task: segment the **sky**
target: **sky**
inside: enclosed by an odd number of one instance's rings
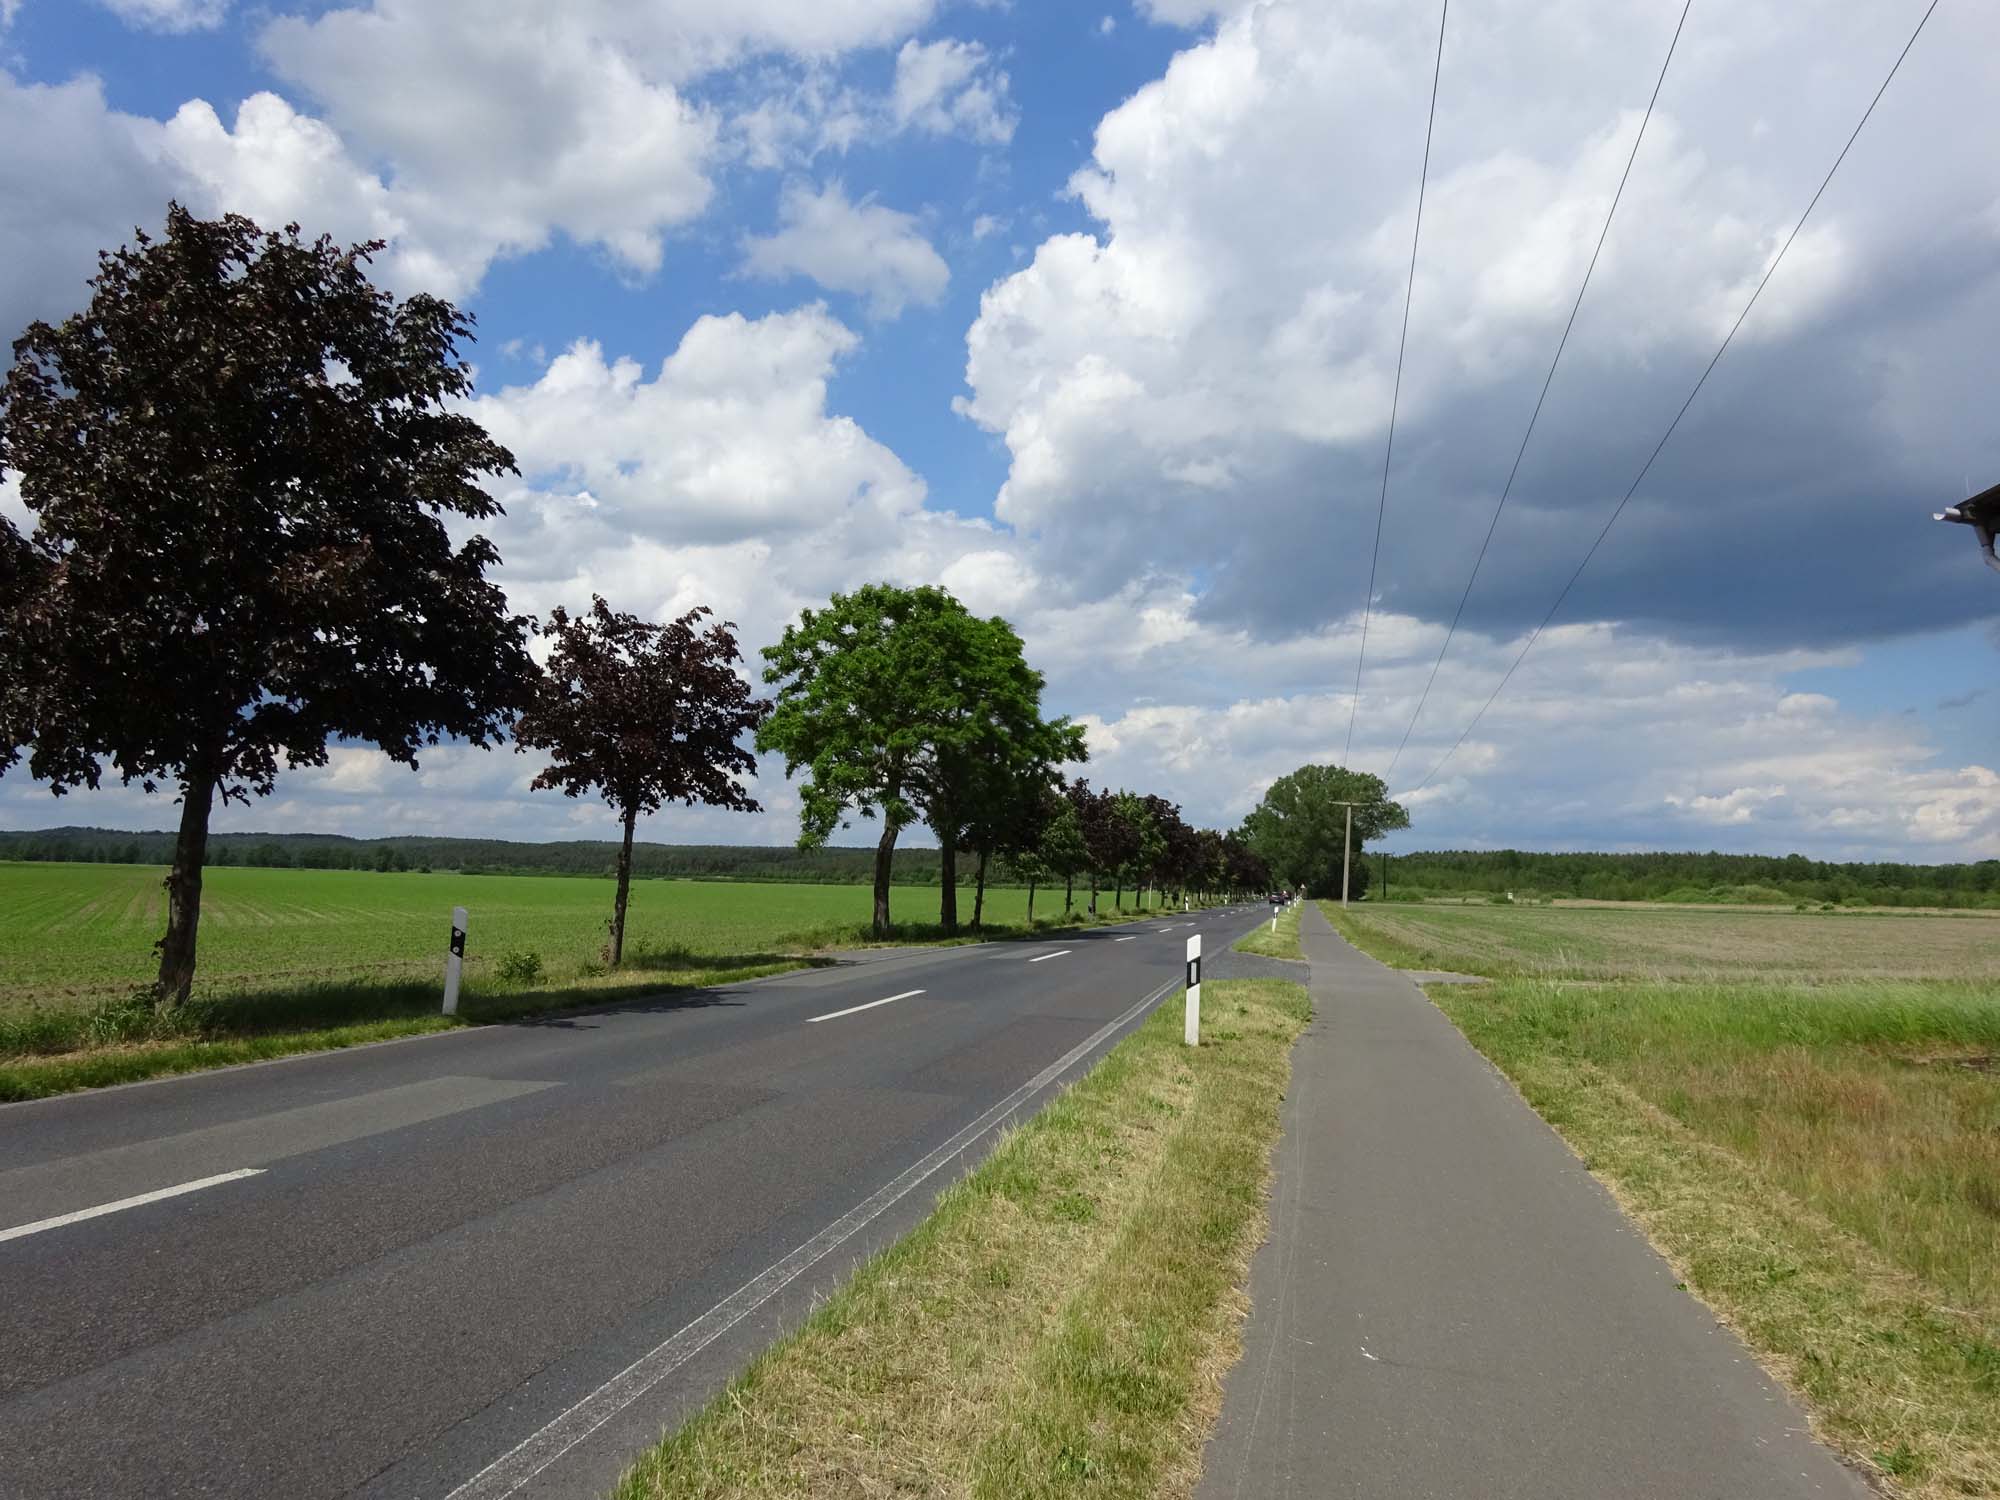
[[[1682,11],[1672,0],[1456,0],[1446,16],[1423,0],[371,0],[0,0],[0,332],[80,308],[96,252],[161,224],[167,201],[387,246],[375,263],[385,286],[445,295],[477,315],[475,412],[523,471],[495,482],[501,583],[522,612],[609,602],[656,619],[710,604],[756,653],[805,607],[864,582],[936,583],[1020,629],[1053,709],[1085,723],[1092,780],[1171,796],[1193,822],[1233,827],[1279,774],[1330,760],[1382,775],[1413,819],[1390,847],[1696,848],[1937,862],[2000,857],[2000,577],[1981,566],[1970,532],[1929,514],[2000,479],[2000,141],[1984,103],[2000,93],[2000,9],[1943,0],[1728,351],[1546,631],[1469,731],[1738,317],[1929,1],[1694,0],[1531,440],[1522,440]],[[550,838],[611,837],[604,806],[531,791],[532,757],[441,745],[413,773],[358,743],[216,818],[218,828]],[[172,827],[171,797],[117,786],[55,800],[20,769],[0,780],[0,826]],[[797,836],[797,796],[767,758],[753,815],[670,808],[641,827],[654,840],[783,843]],[[1410,258],[1434,69],[1438,91],[1413,281]],[[1520,467],[1470,592],[1466,584],[1518,450]],[[32,526],[13,479],[0,476],[0,513]]]

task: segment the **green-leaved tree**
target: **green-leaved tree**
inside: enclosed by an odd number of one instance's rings
[[[943,588],[874,584],[832,598],[822,609],[806,609],[776,645],[764,649],[766,681],[777,686],[775,708],[757,735],[758,749],[784,755],[788,777],[803,769],[800,845],[818,847],[853,813],[880,819],[874,876],[873,929],[879,936],[890,927],[889,892],[894,845],[902,829],[926,819],[940,832],[944,920],[955,922],[955,851],[966,824],[976,767],[1014,768],[1081,757],[1081,734],[1064,720],[1043,721],[1040,712],[1041,675],[1026,665],[1020,640],[1003,619],[976,617]]]
[[[1386,787],[1379,777],[1333,765],[1307,765],[1277,780],[1243,823],[1243,838],[1279,880],[1322,897],[1340,892],[1348,808],[1342,804],[1352,802],[1354,870],[1363,870],[1362,853],[1365,842],[1409,826],[1408,811],[1387,797]]]

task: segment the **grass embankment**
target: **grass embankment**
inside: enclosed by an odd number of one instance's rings
[[[1303,958],[1298,931],[1298,926],[1303,905],[1296,902],[1277,915],[1274,926],[1270,921],[1263,922],[1233,944],[1236,951],[1269,958],[1298,960]]]
[[[1239,1287],[1264,1224],[1263,1201],[1293,1041],[1310,1013],[1304,987],[1267,980],[1210,983],[1202,1048],[1180,1045],[1181,1007],[1169,1000],[1080,1083],[998,1147],[911,1235],[865,1265],[829,1301],[625,1476],[616,1500],[893,1494],[1013,1497],[1182,1495],[1191,1491],[1225,1372],[1238,1351]]]
[[[1433,999],[1580,1153],[1700,1294],[1805,1401],[1827,1440],[1910,1496],[2000,1495],[2000,1053],[2000,946],[1953,948],[1967,921],[1896,919],[1865,949],[1845,949],[1829,939],[1857,918],[1713,917],[1715,939],[1702,949],[1697,926],[1627,944],[1562,948],[1539,913],[1479,913],[1462,927],[1369,911],[1338,923],[1352,941],[1389,962],[1496,974],[1492,986],[1433,989]],[[1921,978],[1848,978],[1842,970],[1925,973]]]
[[[161,1019],[135,993],[150,975],[152,945],[165,918],[158,867],[0,863],[0,1102],[77,1089],[738,982],[811,964],[828,949],[869,945],[867,887],[648,881],[634,883],[624,964],[608,973],[600,960],[613,883],[591,878],[429,875],[223,867],[206,873],[196,995],[180,1013]],[[459,1017],[439,1016],[444,942],[454,904],[469,907],[471,923]],[[1027,935],[1025,890],[989,890],[986,929],[956,941]],[[936,911],[936,891],[897,887],[891,908],[906,916]],[[1060,891],[1039,893],[1034,931],[1057,930],[1064,924]],[[935,924],[907,923],[894,933],[898,942],[946,941]],[[1134,909],[1114,910],[1106,892],[1098,921],[1131,920]]]

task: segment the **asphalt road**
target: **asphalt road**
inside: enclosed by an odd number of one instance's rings
[[[1199,930],[1212,956],[1262,917],[1256,907],[1022,943],[857,955],[835,967],[649,1003],[0,1107],[0,1496],[502,1497],[600,1494],[636,1451],[722,1383],[862,1257],[907,1229],[1010,1121],[1076,1074],[1181,981],[1184,938]],[[208,1182],[105,1213],[96,1208]]]

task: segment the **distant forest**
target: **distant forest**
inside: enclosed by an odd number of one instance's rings
[[[1368,855],[1376,900],[1386,873],[1389,899],[1514,894],[1518,901],[1557,898],[2000,908],[2000,859],[1971,864],[1829,863],[1805,858],[1711,853],[1544,853],[1503,850]],[[209,864],[324,869],[606,876],[612,873],[618,846],[608,841],[545,843],[423,837],[360,840],[328,834],[228,833],[210,835]],[[834,847],[805,851],[789,847],[634,844],[634,875],[643,878],[866,884],[872,876],[872,847]],[[171,855],[174,834],[68,827],[40,831],[0,833],[0,860],[165,864]],[[894,877],[898,884],[935,885],[939,874],[937,850],[914,846],[896,851]],[[996,867],[988,883],[1010,884],[1010,874]]]
[[[331,834],[213,833],[208,840],[208,865],[392,871],[608,876],[613,875],[619,846],[610,840],[543,843],[415,836],[362,840]],[[872,879],[874,847],[829,847],[805,852],[792,847],[675,845],[634,842],[633,877],[864,884]],[[176,835],[167,831],[135,833],[94,828],[66,827],[28,832],[0,831],[0,860],[168,864]],[[939,854],[934,848],[910,847],[896,849],[893,877],[898,884],[935,885],[939,877]],[[1004,873],[989,872],[989,884],[1007,884]]]
[[[1950,865],[1918,865],[1890,862],[1834,863],[1811,860],[1801,855],[1772,856],[1711,853],[1542,853],[1502,850],[1421,852],[1396,856],[1388,862],[1389,898],[1513,893],[1517,900],[1576,898],[1600,900],[1963,907],[2000,908],[2000,860]],[[1371,855],[1378,886],[1383,872],[1382,855]]]

